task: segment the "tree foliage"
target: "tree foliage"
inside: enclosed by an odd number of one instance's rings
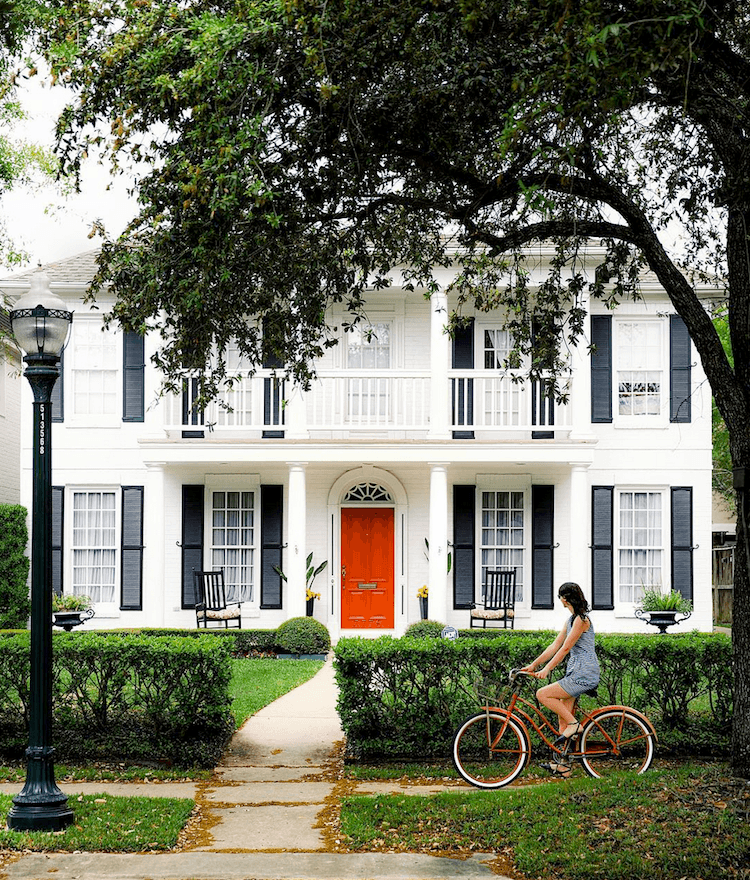
[[[310,361],[335,341],[325,310],[333,302],[345,303],[352,322],[362,313],[365,287],[385,285],[394,264],[408,265],[407,282],[431,291],[436,269],[462,254],[454,287],[461,305],[505,310],[517,346],[511,362],[529,352],[532,321],[541,329],[533,345],[532,370],[561,364],[561,347],[584,332],[585,297],[598,297],[609,305],[636,294],[644,266],[656,275],[692,335],[727,428],[733,469],[750,466],[750,267],[747,231],[750,219],[750,7],[740,0],[526,0],[196,0],[150,3],[133,0],[54,0],[45,6],[41,42],[57,76],[76,87],[78,97],[59,124],[60,149],[68,168],[75,170],[88,151],[102,149],[119,169],[128,158],[150,163],[137,185],[142,210],[123,239],[105,244],[98,283],[110,282],[119,296],[114,315],[129,329],[159,328],[164,340],[156,360],[173,383],[186,367],[206,370],[206,394],[214,394],[225,372],[221,356],[232,338],[256,365],[274,353],[303,381],[310,377]],[[750,590],[745,560],[742,514],[734,618],[736,681],[750,683]],[[750,684],[737,685],[734,766],[750,776]],[[522,248],[549,239],[558,247],[549,279],[531,291]],[[726,301],[732,364],[703,304],[704,287],[718,282]],[[580,254],[592,238],[607,249],[591,283],[580,272]]]

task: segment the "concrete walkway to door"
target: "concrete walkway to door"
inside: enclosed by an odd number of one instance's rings
[[[331,823],[342,794],[374,794],[385,792],[428,795],[447,786],[407,786],[396,783],[343,783],[338,744],[344,739],[335,710],[337,693],[331,660],[315,677],[254,715],[235,735],[213,777],[207,783],[182,785],[183,797],[196,797],[201,819],[180,852],[160,854],[28,853],[9,865],[0,874],[10,880],[160,880],[292,880],[453,880],[457,878],[484,880],[497,877],[488,866],[494,854],[480,854],[464,860],[418,854],[336,853]],[[134,785],[95,785],[102,794],[135,794]],[[153,797],[169,787],[169,796],[179,796],[180,784],[144,786]],[[67,794],[75,794],[80,788],[63,786]]]

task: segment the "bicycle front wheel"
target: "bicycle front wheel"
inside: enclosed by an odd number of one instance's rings
[[[642,774],[649,768],[653,760],[655,749],[655,734],[649,723],[643,718],[625,708],[608,708],[594,714],[582,732],[580,741],[581,759],[585,770],[591,777],[600,778],[616,771],[629,770]]]
[[[464,780],[475,786],[485,789],[496,789],[513,782],[528,764],[530,747],[527,733],[524,726],[512,716],[492,711],[478,714],[467,719],[456,732],[453,745],[453,760],[458,772]]]

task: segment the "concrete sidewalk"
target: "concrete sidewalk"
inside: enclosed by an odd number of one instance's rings
[[[61,785],[66,794],[92,793],[195,798],[201,819],[189,832],[179,853],[149,854],[66,854],[28,853],[8,865],[0,875],[11,880],[164,880],[375,880],[434,880],[496,878],[488,864],[494,854],[477,855],[465,860],[416,854],[338,853],[330,819],[342,794],[374,794],[383,792],[428,793],[454,786],[406,786],[395,783],[354,783],[341,780],[341,762],[337,755],[344,738],[335,709],[337,693],[330,659],[315,677],[251,717],[235,735],[213,777],[206,783],[97,784]],[[20,787],[3,785],[0,790],[16,793]]]

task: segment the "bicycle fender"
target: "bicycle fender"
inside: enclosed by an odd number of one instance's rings
[[[658,736],[654,727],[650,719],[643,713],[633,707],[614,704],[600,707],[587,714],[593,722],[598,714],[609,711],[626,711],[640,719],[651,731],[655,741],[658,742]]]

